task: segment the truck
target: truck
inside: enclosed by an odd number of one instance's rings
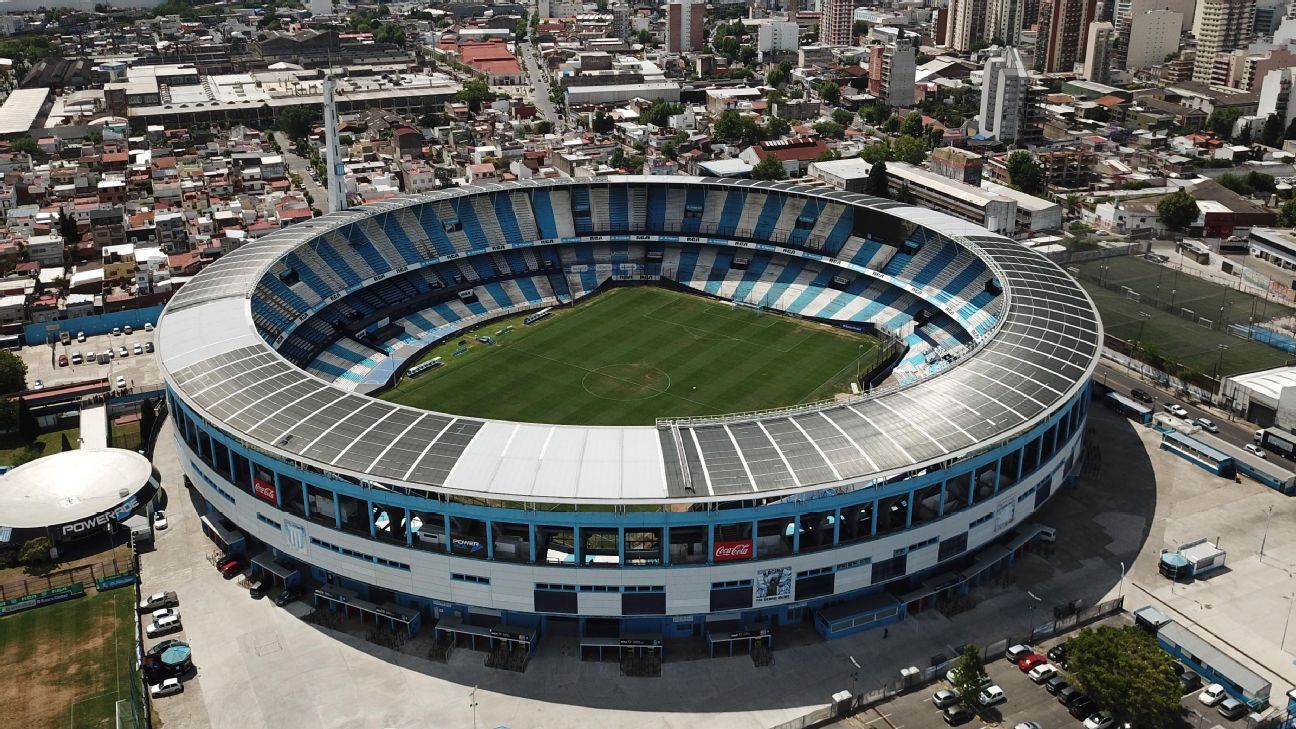
[[[1255,439],[1259,446],[1290,460],[1296,460],[1296,435],[1278,428],[1271,427],[1261,430],[1256,430]]]

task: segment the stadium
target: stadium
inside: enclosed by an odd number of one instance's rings
[[[658,646],[671,637],[704,637],[711,651],[769,645],[781,625],[808,623],[828,639],[887,624],[960,595],[1047,531],[1031,515],[1076,474],[1102,332],[1092,301],[1063,269],[1018,244],[951,216],[874,197],[797,184],[702,178],[613,177],[467,187],[390,199],[283,229],[226,256],[181,288],[159,319],[158,352],[184,471],[207,507],[204,524],[221,547],[247,550],[260,577],[313,589],[313,603],[396,628],[528,653],[545,634],[578,635],[583,649]]]

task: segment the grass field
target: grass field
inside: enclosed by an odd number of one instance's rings
[[[442,356],[446,365],[402,382],[383,398],[443,412],[522,421],[598,425],[649,425],[658,417],[684,417],[777,407],[824,399],[848,390],[858,363],[866,371],[880,347],[875,338],[657,288],[616,288],[526,328],[519,319],[492,324],[477,334],[493,334],[512,323],[517,329],[497,337],[497,345],[484,345],[467,336],[468,352],[452,357],[459,340],[448,341],[422,357]]]
[[[115,726],[114,705],[119,698],[128,698],[135,670],[133,589],[122,588],[28,611],[0,619],[0,669],[5,677],[0,683],[0,713],[6,725],[28,729],[107,729]]]
[[[38,435],[36,440],[29,443],[16,434],[12,434],[0,437],[0,465],[17,465],[61,450],[61,435],[66,434],[73,449],[78,446],[79,426],[67,429],[48,432]]]
[[[1135,257],[1117,257],[1087,262],[1078,266],[1081,282],[1095,301],[1109,335],[1131,342],[1141,339],[1141,346],[1207,375],[1214,375],[1217,363],[1223,376],[1284,365],[1291,356],[1276,348],[1228,334],[1226,323],[1247,324],[1253,316],[1256,322],[1292,314],[1290,307],[1248,294]],[[1120,290],[1111,290],[1112,285],[1127,287],[1139,295],[1137,301]],[[1155,305],[1158,299],[1169,306],[1172,294],[1176,311],[1172,313]],[[1227,346],[1221,359],[1219,345]]]

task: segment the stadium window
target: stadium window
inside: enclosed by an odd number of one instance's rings
[[[280,474],[278,491],[283,511],[305,518],[305,510],[302,486],[300,480]]]
[[[451,579],[457,581],[475,584],[486,585],[490,585],[490,578],[481,576],[461,573],[451,573]]]
[[[237,453],[233,453],[233,481],[235,486],[249,494],[252,493],[251,484],[252,475],[250,463],[247,458],[242,455]]]
[[[443,515],[439,513],[426,511],[414,511],[411,518],[411,523],[414,530],[413,545],[421,549],[437,552],[445,552],[447,542]]]
[[[833,547],[836,518],[836,511],[820,511],[801,515],[801,532],[799,549],[802,553],[815,551]]]
[[[616,529],[585,528],[580,531],[582,542],[581,555],[584,565],[589,566],[618,567],[620,562],[619,547],[619,535]]]
[[[792,517],[779,517],[759,521],[757,527],[757,534],[756,555],[758,559],[768,559],[782,557],[792,553],[794,521]]]
[[[940,505],[941,485],[937,483],[924,488],[918,491],[915,497],[915,509],[913,521],[914,525],[935,520],[940,516]]]
[[[976,489],[975,498],[978,502],[986,500],[996,493],[997,479],[997,462],[993,461],[980,467],[976,472],[975,479]]]
[[[831,566],[830,566],[807,570],[797,572],[797,577],[802,578],[825,574],[834,571]]]
[[[209,435],[211,450],[211,458],[209,465],[213,467],[222,478],[226,480],[232,480],[230,469],[229,452],[223,443]]]
[[[392,506],[378,502],[372,503],[375,528],[374,534],[378,539],[389,542],[404,544],[406,540],[406,510],[401,507]]]
[[[708,561],[709,556],[707,552],[707,527],[699,524],[689,526],[673,526],[669,528],[670,560],[671,564],[694,563],[704,563]]]
[[[528,525],[519,523],[491,522],[492,538],[494,542],[494,559],[505,561],[528,561],[530,557],[530,530]]]
[[[863,558],[837,564],[837,571],[841,571],[855,568],[870,565],[872,561],[871,558]]]
[[[871,500],[864,503],[843,507],[840,512],[842,519],[839,542],[841,545],[870,539],[872,535],[872,526],[875,503]]]
[[[363,500],[344,494],[339,494],[338,499],[341,521],[341,529],[346,532],[368,537],[370,533],[370,518],[367,503]]]
[[[1001,487],[1005,488],[1017,482],[1018,478],[1018,472],[1021,460],[1020,451],[1014,449],[1003,457],[1000,462],[1000,474],[999,476]]]
[[[336,528],[336,511],[332,492],[307,483],[307,502],[309,510],[309,520],[316,523],[332,528]]]
[[[994,516],[993,512],[977,519],[970,523],[969,528],[974,528],[978,526],[982,525],[992,520]]]
[[[713,582],[711,586],[714,589],[721,589],[747,587],[752,587],[752,580],[748,579],[742,579],[740,580],[736,580],[717,582]]]
[[[450,540],[449,544],[450,552],[458,556],[480,559],[487,559],[489,555],[487,547],[487,533],[486,524],[483,520],[452,516],[450,522]]]
[[[905,493],[882,499],[879,504],[877,519],[877,534],[881,535],[896,532],[906,528],[910,504],[911,494]]]
[[[1058,427],[1055,425],[1044,432],[1041,448],[1041,463],[1046,463],[1053,456],[1056,451],[1057,435]]]
[[[282,528],[280,523],[269,518],[258,512],[256,515],[257,520],[280,531]]]
[[[1040,453],[1040,446],[1039,439],[1037,438],[1028,443],[1025,447],[1023,453],[1023,460],[1022,475],[1024,476],[1035,471],[1039,467],[1040,463],[1039,457]]]
[[[662,561],[661,528],[627,528],[624,537],[624,553],[627,566],[653,566],[660,565]]]
[[[538,562],[550,564],[575,565],[575,555],[576,547],[573,527],[559,526],[536,526],[537,542],[536,556]]]

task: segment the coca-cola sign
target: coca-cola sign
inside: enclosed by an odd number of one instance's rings
[[[751,540],[715,542],[712,561],[718,562],[744,560],[752,559],[753,553],[753,544]]]
[[[259,498],[271,504],[278,505],[278,497],[277,490],[273,482],[258,476],[253,479],[253,493]]]

